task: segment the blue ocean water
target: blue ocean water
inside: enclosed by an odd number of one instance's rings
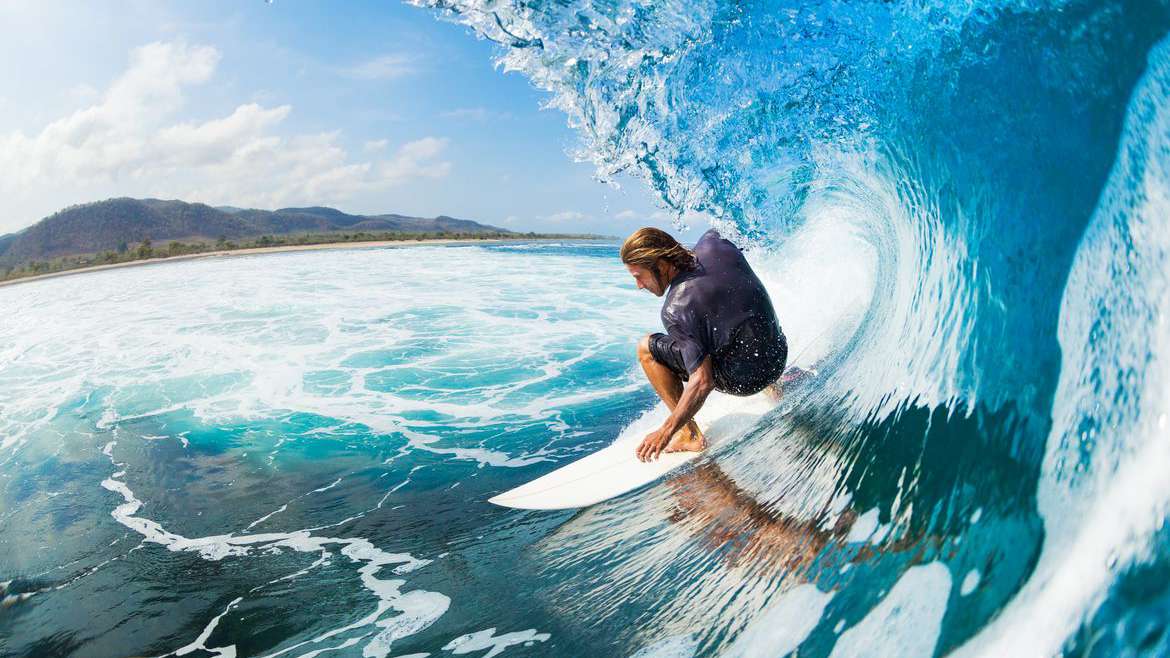
[[[418,1],[499,45],[499,64],[529,77],[581,133],[581,157],[596,164],[600,178],[629,174],[643,179],[678,214],[698,213],[742,242],[781,255],[769,269],[789,283],[782,321],[801,322],[827,305],[855,312],[818,323],[840,332],[821,347],[823,379],[789,417],[764,423],[755,437],[714,461],[747,496],[752,514],[720,536],[747,545],[774,522],[835,513],[831,500],[849,499],[846,510],[890,529],[873,547],[859,551],[831,536],[813,540],[807,559],[763,575],[759,591],[732,577],[738,589],[721,595],[692,573],[687,597],[705,613],[692,621],[701,655],[782,655],[795,648],[803,655],[1167,655],[1167,486],[1161,472],[1167,461],[1167,231],[1170,151],[1170,5],[1160,0],[1050,0],[731,2],[502,2]],[[798,468],[779,466],[793,444],[805,452]],[[813,610],[807,625],[791,621],[799,608]],[[819,497],[807,489],[813,480],[831,483]],[[813,606],[796,582],[814,584]],[[836,302],[861,290],[861,304]],[[797,263],[788,254],[820,254]]]
[[[1158,656],[1170,654],[1170,537],[1167,533],[1170,309],[1170,6],[1160,0],[699,2],[441,0],[419,3],[499,44],[500,65],[528,76],[570,120],[602,178],[634,174],[680,214],[699,215],[739,241],[769,288],[797,363],[820,373],[753,428],[673,479],[578,513],[529,513],[492,508],[484,500],[661,417],[631,358],[634,339],[656,328],[656,300],[632,289],[611,245],[576,243],[306,252],[132,268],[0,288],[6,322],[0,325],[0,654],[9,655],[716,656]]]
[[[4,583],[0,651],[5,655],[315,655],[329,651],[380,656],[451,646],[456,653],[563,641],[541,578],[518,579],[515,569],[537,572],[540,560],[524,551],[571,515],[517,515],[485,503],[489,496],[612,440],[623,426],[652,408],[652,394],[632,376],[634,340],[657,319],[652,299],[629,286],[613,245],[541,243],[302,252],[152,265],[23,284],[0,290],[6,315],[1,342],[0,579]]]

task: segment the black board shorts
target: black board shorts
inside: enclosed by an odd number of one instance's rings
[[[712,358],[715,390],[739,396],[753,395],[778,380],[784,371],[788,351],[786,339],[782,332],[760,331],[749,322],[737,328],[735,336],[726,348]],[[650,334],[649,347],[651,354],[656,361],[666,366],[685,382],[689,376],[684,365],[682,354],[673,337],[663,333]]]

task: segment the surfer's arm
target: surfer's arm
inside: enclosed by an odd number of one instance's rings
[[[664,426],[670,436],[688,424],[702,406],[709,394],[714,388],[714,379],[712,361],[710,356],[706,356],[695,371],[689,377],[678,403]]]
[[[641,460],[656,459],[669,443],[674,434],[689,423],[704,403],[709,394],[714,388],[713,366],[710,356],[706,356],[695,371],[690,375],[679,400],[672,412],[660,429],[646,437],[636,452]]]

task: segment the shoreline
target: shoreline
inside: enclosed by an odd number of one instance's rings
[[[519,237],[514,239],[508,238],[434,238],[420,239],[335,242],[298,245],[281,245],[266,247],[255,247],[212,251],[91,266],[13,279],[0,282],[0,287],[59,277],[112,269],[223,256],[264,254],[285,252],[355,248],[404,247],[426,245],[436,245],[470,243],[474,244],[483,243],[559,241],[585,238],[529,238]]]

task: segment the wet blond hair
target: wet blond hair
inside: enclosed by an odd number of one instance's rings
[[[653,227],[645,227],[637,230],[624,241],[620,251],[620,257],[624,264],[644,267],[654,272],[658,272],[657,262],[660,258],[665,260],[681,271],[693,270],[697,265],[693,252],[685,248],[669,233]]]

